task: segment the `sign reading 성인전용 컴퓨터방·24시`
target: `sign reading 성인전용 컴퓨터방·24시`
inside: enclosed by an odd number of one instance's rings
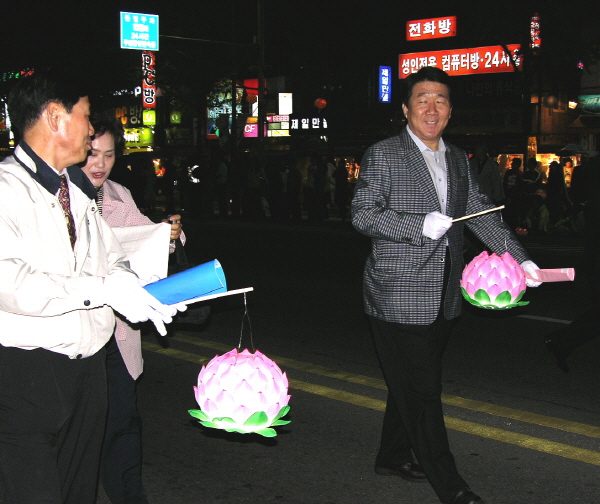
[[[159,16],[152,14],[135,13],[127,12],[120,12],[120,41],[122,49],[133,49],[151,51],[159,51]]]

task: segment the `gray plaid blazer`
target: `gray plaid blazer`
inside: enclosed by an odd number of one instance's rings
[[[371,238],[372,248],[364,269],[364,306],[367,314],[389,322],[423,325],[432,323],[438,314],[441,300],[446,247],[446,239],[432,240],[422,235],[426,213],[441,210],[435,188],[422,153],[405,129],[398,135],[379,142],[369,148],[362,159],[360,173],[352,203],[352,223],[357,230]],[[464,266],[463,253],[463,234],[465,224],[493,252],[500,254],[508,250],[519,263],[529,259],[528,254],[506,224],[502,221],[499,211],[455,223],[446,234],[451,261],[450,275],[443,313],[448,320],[460,315],[462,299],[459,283]],[[466,152],[446,142],[446,154],[448,177],[448,197],[446,214],[456,218],[494,207],[489,198],[479,193],[478,186],[470,171]]]

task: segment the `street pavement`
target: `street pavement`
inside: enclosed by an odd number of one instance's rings
[[[280,503],[285,504],[434,504],[438,501],[431,487],[373,473],[386,392],[361,305],[362,270],[370,242],[354,231],[349,223],[332,220],[316,225],[219,219],[196,221],[184,219],[188,255],[197,264],[217,258],[223,266],[229,289],[254,288],[247,296],[237,295],[210,301],[212,316],[205,326],[175,325],[166,339],[149,331],[144,333],[145,372],[139,384],[139,406],[144,423],[144,481],[152,504]],[[600,423],[598,358],[600,341],[594,340],[574,353],[570,359],[571,373],[563,374],[543,345],[544,336],[573,319],[587,307],[582,239],[570,236],[529,236],[522,239],[541,268],[575,267],[578,272],[575,282],[545,284],[524,294],[530,305],[498,313],[466,306],[445,355],[443,380],[445,411],[451,446],[461,472],[474,491],[491,504],[599,503]],[[253,434],[232,434],[200,426],[187,412],[196,408],[193,391],[202,363],[239,345],[257,349],[276,361],[290,378],[290,424],[277,428],[278,437],[266,438]],[[108,503],[100,489],[98,503]],[[251,322],[243,321],[246,307]]]

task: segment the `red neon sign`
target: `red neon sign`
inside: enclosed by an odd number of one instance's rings
[[[509,53],[505,52],[503,46],[490,46],[474,48],[445,50],[405,54],[399,55],[399,78],[402,79],[413,73],[417,72],[421,67],[432,66],[440,68],[452,76],[461,75],[508,72],[513,72],[521,67],[521,56],[518,52],[521,44],[512,44],[507,46]]]
[[[456,36],[456,16],[448,16],[446,17],[408,21],[406,22],[406,40],[422,40],[447,37]]]
[[[156,79],[155,66],[155,53],[151,51],[142,51],[142,72],[143,76],[142,85],[142,99],[144,108],[156,108],[156,84],[155,77]]]

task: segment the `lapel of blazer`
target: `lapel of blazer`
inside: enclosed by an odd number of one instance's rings
[[[422,154],[415,142],[411,138],[406,128],[400,135],[405,147],[406,163],[407,167],[412,174],[416,183],[432,204],[433,209],[441,211],[438,197],[428,167]]]
[[[459,177],[459,168],[454,149],[446,143],[446,153],[447,171],[448,189],[446,211],[446,215],[453,216],[456,202],[455,196]]]

